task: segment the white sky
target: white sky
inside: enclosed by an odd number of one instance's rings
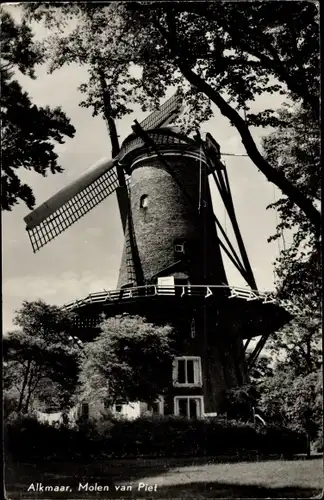
[[[29,212],[28,208],[22,203],[14,207],[12,212],[2,212],[3,332],[11,328],[14,311],[20,307],[23,300],[31,301],[40,298],[51,304],[62,304],[96,291],[114,289],[116,285],[123,243],[122,229],[117,209],[116,195],[112,195],[62,234],[35,254],[32,250],[23,219]],[[21,169],[19,176],[33,188],[37,206],[68,183],[73,178],[101,158],[110,155],[110,145],[105,123],[100,117],[93,118],[90,110],[78,107],[82,95],[77,90],[78,85],[87,79],[84,68],[70,65],[49,76],[44,68],[39,68],[36,81],[21,75],[17,78],[37,106],[61,106],[77,130],[75,137],[56,147],[60,163],[66,172],[43,178],[38,174]],[[259,290],[273,290],[273,263],[278,254],[278,242],[267,243],[267,238],[275,232],[276,216],[274,210],[266,210],[266,206],[273,201],[278,192],[257,169],[248,157],[224,157],[227,168],[238,221]],[[239,154],[245,152],[238,133],[219,112],[216,108],[213,119],[202,125],[201,132],[209,131],[221,146],[221,151]],[[116,123],[122,141],[130,132],[134,118],[141,120],[148,115],[139,110]],[[281,106],[282,95],[260,96],[255,104],[254,110]],[[216,188],[212,189],[215,212],[221,222],[225,223],[230,237],[229,219],[225,217],[224,209],[219,201]],[[230,284],[238,286],[246,285],[239,274],[225,261]],[[253,135],[258,142],[266,133],[265,129],[253,130]],[[19,6],[8,6],[8,10],[16,16]],[[40,33],[45,30],[38,27]]]

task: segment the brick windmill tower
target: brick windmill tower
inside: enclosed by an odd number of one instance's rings
[[[224,390],[244,384],[248,379],[248,371],[259,354],[270,334],[284,324],[289,318],[286,312],[276,304],[270,294],[258,292],[237,222],[226,167],[221,161],[219,146],[209,133],[203,141],[199,134],[192,140],[169,125],[181,111],[181,97],[177,93],[139,125],[136,120],[132,132],[126,139],[114,159],[102,161],[26,216],[27,230],[35,252],[65,230],[108,196],[116,192],[125,239],[118,281],[116,290],[94,293],[65,306],[77,313],[76,331],[79,337],[89,340],[96,335],[102,313],[109,317],[124,312],[142,315],[155,324],[171,323],[177,334],[176,356],[170,369],[170,382],[161,412],[192,417],[214,414],[222,410]],[[215,181],[232,224],[239,253],[237,253],[213,210],[208,178]],[[229,286],[222,258],[222,250],[242,274],[248,286],[242,289]],[[254,337],[260,338],[253,351],[246,360],[246,347]]]

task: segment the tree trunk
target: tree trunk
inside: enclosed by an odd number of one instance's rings
[[[308,458],[310,458],[311,454],[311,440],[309,431],[307,431],[306,434],[306,440],[307,438],[306,447],[306,453]]]
[[[117,131],[115,122],[112,116],[112,111],[110,99],[109,90],[107,86],[105,78],[104,73],[101,69],[99,69],[100,81],[103,95],[104,111],[104,115],[107,122],[112,149],[112,157],[115,158],[118,154],[120,150]]]
[[[19,413],[21,412],[23,404],[24,395],[28,380],[28,378],[30,370],[31,360],[28,360],[27,365],[21,390],[18,404],[17,411]]]
[[[31,374],[28,384],[28,391],[25,406],[25,413],[27,413],[30,402],[31,397],[34,392],[36,389],[42,377],[40,371],[39,367],[38,366],[38,371],[36,370],[32,371]],[[32,384],[33,381],[33,386]]]
[[[248,127],[237,111],[233,108],[224,100],[220,94],[198,75],[183,63],[179,63],[178,66],[183,75],[192,85],[196,87],[214,102],[220,110],[223,115],[229,119],[231,123],[235,126],[239,133],[246,151],[250,158],[259,170],[265,175],[268,180],[273,183],[292,201],[300,208],[315,227],[317,234],[320,234],[321,226],[321,219],[320,212],[316,209],[311,201],[297,188],[288,180],[282,172],[277,170],[268,163],[263,157],[259,151],[251,135]]]
[[[302,210],[313,225],[319,237],[321,230],[321,215],[310,200],[285,177],[284,173],[275,169],[262,156],[257,147],[246,123],[235,109],[230,106],[223,98],[220,93],[211,87],[207,82],[194,72],[185,60],[185,48],[180,54],[173,17],[170,14],[167,18],[169,28],[168,32],[156,18],[153,22],[167,43],[179,69],[188,82],[212,100],[216,105],[224,116],[228,118],[231,124],[235,126],[241,137],[244,146],[249,157],[260,171],[265,175],[268,180],[274,184],[294,203]]]
[[[311,340],[309,336],[307,336],[306,339],[306,356],[308,368],[311,373],[313,370],[313,365],[311,355]]]
[[[114,118],[112,114],[111,100],[109,90],[106,81],[104,71],[99,67],[98,71],[99,75],[102,92],[104,109],[104,116],[106,120],[107,125],[112,149],[112,157],[116,159],[116,157],[120,151],[120,147],[118,137],[117,130]],[[127,193],[126,181],[124,172],[123,168],[117,162],[116,169],[119,185],[125,189]],[[117,190],[117,199],[120,213],[124,229],[124,221],[126,221],[127,213],[128,212],[127,208],[120,197]]]
[[[34,371],[32,369],[30,372],[30,376],[27,384],[28,388],[27,395],[24,407],[24,413],[28,413],[28,409],[32,392],[32,383],[34,375]]]

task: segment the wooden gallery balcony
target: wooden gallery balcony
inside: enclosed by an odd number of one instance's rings
[[[242,324],[243,338],[249,338],[269,333],[277,330],[291,318],[290,314],[278,304],[273,294],[269,292],[261,292],[243,288],[221,285],[174,285],[170,286],[162,285],[149,285],[92,293],[84,298],[76,300],[65,305],[64,309],[76,312],[75,326],[80,335],[82,330],[97,329],[102,321],[103,316],[108,317],[124,313],[144,315],[148,309],[151,313],[154,308],[169,310],[169,308],[180,310],[185,310],[200,307],[205,307],[212,311],[217,308],[223,314],[229,315]]]

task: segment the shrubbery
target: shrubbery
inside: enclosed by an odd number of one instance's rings
[[[276,454],[289,454],[305,452],[305,440],[303,436],[287,428],[272,426],[261,428],[235,421],[220,421],[215,419],[190,421],[177,417],[153,418],[141,418],[130,421],[125,420],[93,421],[84,422],[72,428],[62,425],[56,427],[42,423],[31,417],[15,418],[6,424],[5,429],[6,449],[17,461],[50,459],[55,460],[87,459],[102,456],[114,458],[204,456],[232,455],[256,452],[263,455]]]

